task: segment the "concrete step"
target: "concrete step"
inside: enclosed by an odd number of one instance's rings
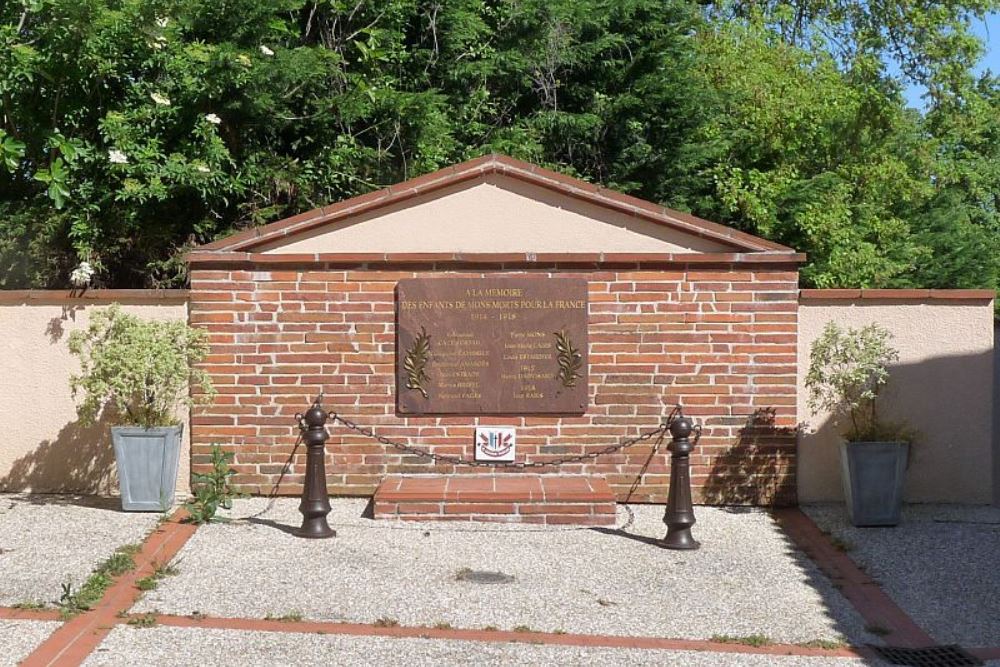
[[[615,521],[615,496],[604,477],[518,474],[497,475],[441,475],[419,476],[390,475],[385,478],[376,491],[374,498],[374,517],[426,521],[440,520],[461,521],[481,521],[565,525],[613,525]]]

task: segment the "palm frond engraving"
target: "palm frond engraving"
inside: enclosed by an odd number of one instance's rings
[[[556,339],[557,360],[559,365],[558,378],[565,387],[576,387],[577,380],[581,378],[582,356],[578,349],[574,345],[565,330],[555,333]]]
[[[420,332],[414,339],[404,358],[403,366],[407,376],[406,385],[408,389],[419,391],[425,399],[429,397],[425,387],[428,379],[425,369],[430,353],[430,336],[422,326]]]

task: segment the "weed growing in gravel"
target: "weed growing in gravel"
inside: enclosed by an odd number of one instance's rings
[[[169,564],[163,565],[155,565],[153,573],[149,576],[139,579],[136,583],[137,588],[142,591],[147,591],[156,589],[160,580],[167,576],[173,576],[179,573],[177,566]]]
[[[524,625],[518,625],[513,628],[513,631],[521,633],[534,632],[534,631],[530,626]]]
[[[234,453],[224,451],[218,444],[212,444],[211,459],[212,470],[208,473],[194,473],[194,498],[183,505],[190,516],[190,521],[197,524],[226,520],[215,515],[219,508],[231,509],[233,499],[241,495],[231,483],[231,477],[237,473],[229,467],[234,459]]]
[[[806,648],[813,648],[829,650],[835,650],[843,648],[848,645],[842,640],[833,640],[815,639],[813,640],[798,643],[797,645]]]
[[[269,613],[265,616],[265,620],[284,622],[300,622],[305,618],[302,612],[298,610],[293,610],[280,616],[276,616]]]
[[[132,617],[127,622],[128,625],[139,628],[149,628],[155,626],[157,622],[155,614],[151,613],[144,614]]]
[[[553,634],[559,635],[563,635],[567,634],[567,632],[560,628],[558,628],[553,631]]]
[[[736,636],[721,634],[723,635],[716,634],[711,637],[711,640],[719,643],[736,644],[758,647],[771,645],[773,642],[768,636],[761,634],[755,634],[744,636]]]
[[[22,601],[14,604],[11,608],[22,610],[39,610],[45,608],[45,604],[40,602],[34,601]]]
[[[193,611],[188,617],[194,620],[203,620],[207,618],[207,615],[198,611]]]
[[[846,553],[855,550],[855,545],[850,541],[833,535],[830,540],[832,546],[839,551]]]
[[[483,629],[484,631],[495,632],[499,630],[499,628],[495,626],[489,625],[490,626],[485,626]]]
[[[134,555],[141,550],[141,545],[129,544],[118,548],[112,556],[97,566],[85,582],[74,592],[72,582],[62,584],[63,591],[60,600],[61,614],[65,619],[91,609],[103,596],[115,578],[135,568]]]
[[[45,602],[36,602],[33,600],[26,600],[22,602],[16,602],[11,606],[15,609],[24,609],[28,610],[35,609],[45,609]]]
[[[450,623],[446,622],[436,622],[433,627],[436,629],[443,630],[451,629],[454,627]]]
[[[399,624],[398,620],[393,618],[387,617],[381,617],[375,621],[373,625],[376,627],[388,628],[389,627],[397,627]]]
[[[139,590],[144,591],[154,590],[158,586],[158,582],[153,576],[149,576],[140,579],[136,581],[136,586]]]
[[[885,636],[890,634],[890,630],[882,626],[872,624],[870,625],[866,625],[865,630],[870,633],[879,636]]]

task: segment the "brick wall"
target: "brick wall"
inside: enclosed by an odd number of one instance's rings
[[[387,436],[443,454],[471,455],[475,425],[508,425],[518,427],[518,455],[532,461],[594,450],[656,426],[678,401],[705,429],[691,462],[697,500],[721,503],[794,503],[796,395],[797,272],[778,268],[729,266],[707,268],[699,266],[594,268],[493,266],[457,271],[452,265],[315,267],[296,270],[194,268],[191,277],[190,321],[211,331],[212,354],[205,364],[220,393],[212,404],[198,409],[192,419],[193,470],[202,471],[211,442],[236,449],[236,483],[253,493],[270,494],[280,478],[279,494],[300,494],[304,473],[305,447],[298,448],[285,475],[281,472],[292,453],[298,434],[294,417],[322,390],[327,408]],[[589,284],[590,406],[581,417],[400,417],[395,414],[394,290],[397,279],[416,277],[480,277],[501,271],[507,274],[555,274],[586,278]],[[370,495],[386,473],[480,473],[483,469],[461,469],[402,454],[336,425],[327,444],[329,485],[332,494]],[[656,450],[645,444],[587,463],[562,466],[560,473],[604,474],[621,500],[664,502],[670,462],[665,442]]]

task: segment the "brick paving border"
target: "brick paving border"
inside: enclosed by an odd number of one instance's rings
[[[870,626],[876,626],[889,630],[884,639],[887,645],[903,647],[922,647],[936,645],[934,639],[926,632],[882,590],[880,586],[841,550],[837,549],[831,541],[807,515],[797,508],[778,509],[773,513],[779,525],[790,539],[822,570]]]
[[[656,649],[773,655],[787,655],[858,658],[862,653],[850,648],[826,649],[790,644],[771,644],[759,646],[703,640],[649,637],[542,632],[536,631],[490,630],[428,627],[424,626],[385,626],[370,624],[327,621],[289,621],[273,619],[232,618],[162,615],[154,615],[158,624],[175,627],[204,628],[266,632],[308,633],[335,635],[374,636],[454,640],[463,641],[520,643],[613,648]],[[139,619],[148,614],[136,614]]]
[[[186,515],[183,510],[177,510],[169,520],[156,528],[144,541],[141,549],[135,557],[136,568],[117,578],[94,608],[74,617],[59,628],[22,662],[22,667],[35,667],[55,665],[80,665],[122,619],[118,617],[134,605],[141,593],[135,584],[139,579],[152,575],[159,564],[166,564],[176,555],[196,530],[196,526],[180,522]]]
[[[387,627],[371,624],[324,621],[293,621],[152,614],[156,624],[165,626],[267,632],[306,633],[356,636],[372,636],[615,648],[652,649],[722,653],[850,658],[870,657],[870,653],[864,646],[827,649],[788,644],[759,646],[703,640],[626,636],[402,626]],[[21,664],[25,667],[80,665],[99,645],[115,626],[136,618],[149,618],[150,614],[126,614],[142,594],[135,584],[139,579],[153,574],[157,565],[168,563],[195,533],[197,526],[183,523],[184,511],[179,511],[147,537],[136,557],[136,568],[116,579],[99,603],[92,609],[71,619],[53,633]],[[838,587],[867,623],[880,625],[890,631],[885,639],[888,645],[911,647],[934,645],[934,640],[843,552],[838,550],[810,519],[798,509],[780,509],[773,514],[786,534]],[[59,612],[55,610],[35,610],[0,607],[0,620],[59,620]],[[977,647],[966,650],[984,660],[1000,659],[1000,647]]]

